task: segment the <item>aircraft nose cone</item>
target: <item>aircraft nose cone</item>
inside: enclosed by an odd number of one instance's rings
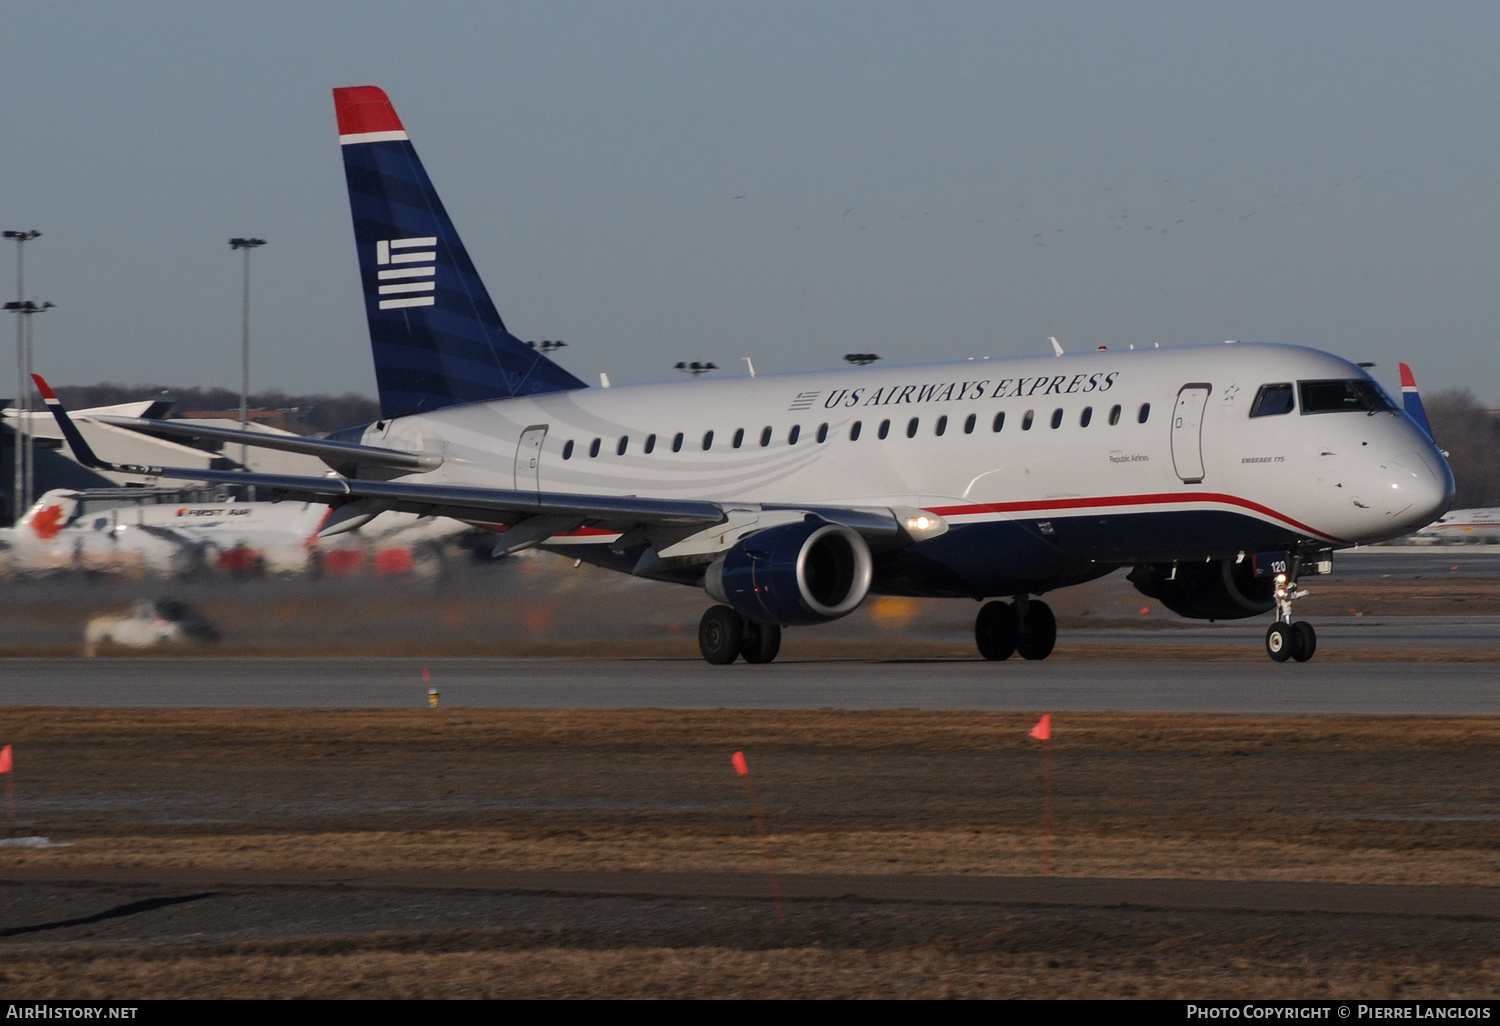
[[[1385,500],[1392,518],[1413,530],[1431,523],[1450,508],[1454,493],[1454,482],[1450,468],[1439,454],[1413,451],[1401,454],[1393,458],[1387,468],[1389,477]]]

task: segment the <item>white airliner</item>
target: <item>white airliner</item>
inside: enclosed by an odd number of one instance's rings
[[[380,574],[435,569],[426,557],[467,526],[446,518],[421,518],[402,512],[387,512],[358,531],[322,540],[318,532],[331,510],[324,503],[284,501],[186,501],[177,489],[113,488],[92,490],[53,489],[44,494],[12,528],[0,528],[0,567],[19,574],[74,570],[184,574],[206,571],[236,575],[344,573],[369,568]]]
[[[103,489],[92,491],[54,489],[44,494],[13,528],[0,529],[0,559],[13,572],[42,572],[67,569],[177,573],[207,570],[241,573],[306,571],[316,554],[317,532],[329,509],[318,502],[182,502],[180,496],[143,489]]]
[[[1452,510],[1416,533],[1415,538],[1446,544],[1500,543],[1500,506]]]
[[[623,572],[700,587],[715,601],[700,623],[700,649],[710,663],[767,662],[777,655],[783,626],[825,623],[853,612],[871,592],[983,600],[974,628],[979,651],[988,659],[1046,658],[1056,641],[1056,619],[1038,595],[1129,567],[1136,587],[1184,616],[1215,619],[1274,613],[1265,646],[1275,660],[1310,658],[1317,634],[1290,613],[1299,576],[1328,571],[1333,549],[1406,535],[1446,511],[1453,493],[1452,473],[1428,436],[1355,363],[1295,346],[1237,344],[1083,354],[593,389],[507,332],[387,97],[376,87],[335,89],[336,108],[382,407],[381,421],[325,439],[279,439],[273,444],[321,457],[337,473],[319,478],[151,467],[130,469],[158,476],[244,483],[335,506],[324,533],[354,526],[390,509],[459,518],[498,532],[497,553],[541,545]],[[101,466],[40,378],[38,384],[81,461]],[[199,436],[241,442],[238,431],[217,430]]]

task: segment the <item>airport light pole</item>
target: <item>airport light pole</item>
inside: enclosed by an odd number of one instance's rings
[[[249,356],[250,336],[250,254],[253,249],[265,244],[265,240],[257,238],[243,238],[237,237],[229,240],[231,250],[244,250],[243,275],[242,385],[240,400],[240,426],[242,430],[248,430],[248,403],[250,368]],[[248,469],[248,445],[241,444],[241,464]]]
[[[21,305],[24,301],[24,244],[43,234],[36,230],[17,231],[5,230],[2,237],[17,242],[17,297],[14,305],[8,303],[6,308],[17,311],[17,382],[14,402],[17,410],[16,429],[14,436],[14,480],[12,496],[13,520],[18,520],[27,507],[20,506],[25,490],[25,439],[29,438],[29,419],[23,415],[23,411],[29,411],[29,393],[26,360],[25,329],[26,319],[21,313]]]
[[[17,399],[17,467],[15,500],[17,520],[29,508],[34,498],[35,475],[33,438],[30,429],[30,386],[22,383],[20,390],[23,399]],[[20,319],[18,377],[22,381],[29,382],[32,365],[33,315],[55,307],[51,302],[38,303],[29,300],[6,303],[3,309],[16,313]]]

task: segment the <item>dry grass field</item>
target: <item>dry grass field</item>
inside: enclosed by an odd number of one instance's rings
[[[1488,913],[1390,913],[1381,895],[1411,886],[1490,896],[1500,882],[1500,717],[1287,717],[1072,713],[1056,716],[1050,754],[1027,735],[1035,716],[999,713],[698,711],[177,711],[14,709],[0,711],[0,735],[16,749],[14,837],[40,834],[67,847],[0,847],[0,989],[13,996],[408,996],[1494,996],[1500,977],[1500,921]],[[728,758],[745,751],[777,868],[790,884],[818,873],[858,880],[899,876],[947,883],[1003,877],[1244,881],[1355,885],[1366,912],[1136,904],[791,898],[782,924],[764,896],[713,896],[712,880],[764,872],[744,786]],[[555,895],[479,884],[482,874],[673,873],[674,893]],[[264,925],[226,933],[237,908],[268,904],[303,916],[291,934]],[[1043,835],[1044,786],[1050,789],[1050,833]],[[505,910],[540,901],[531,920]],[[370,912],[387,899],[411,913]]]

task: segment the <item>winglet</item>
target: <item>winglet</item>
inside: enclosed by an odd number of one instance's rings
[[[1407,415],[1432,439],[1432,431],[1410,367],[1404,363],[1399,363],[1403,404]]]
[[[86,467],[96,469],[105,466],[97,457],[67,413],[56,394],[39,374],[32,375],[46,405],[53,415],[77,460]]]
[[[141,476],[162,476],[167,468],[137,465],[112,463],[98,458],[70,417],[55,393],[40,375],[32,374],[33,379],[46,404],[59,426],[64,437],[80,464],[89,468]]]
[[[1055,356],[1060,357],[1064,355],[1064,351],[1057,338],[1049,335],[1048,339],[1054,352]]]

